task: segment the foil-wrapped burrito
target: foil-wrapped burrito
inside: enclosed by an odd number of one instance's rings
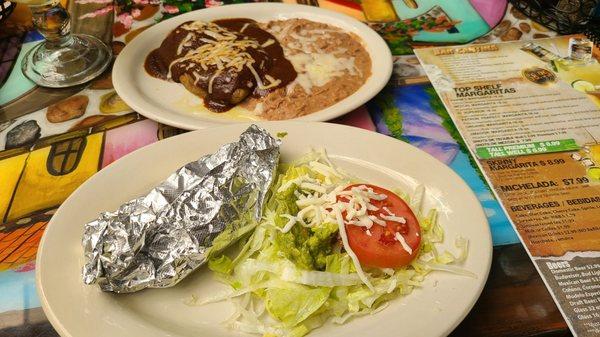
[[[83,281],[87,284],[97,283],[102,290],[123,293],[133,292],[146,288],[160,288],[173,286],[205,262],[210,257],[229,246],[254,228],[261,215],[265,198],[273,179],[278,162],[280,141],[258,126],[253,125],[241,134],[239,141],[222,146],[216,153],[205,156],[180,168],[147,194],[123,204],[116,211],[103,213],[95,220],[85,225],[83,240],[85,263],[83,270]]]

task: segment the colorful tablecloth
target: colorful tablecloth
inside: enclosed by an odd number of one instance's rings
[[[41,306],[35,291],[34,275],[37,246],[47,223],[61,203],[88,178],[124,155],[141,147],[185,131],[161,124],[145,118],[127,107],[114,92],[109,72],[80,92],[60,94],[39,88],[25,78],[20,71],[20,58],[42,38],[39,34],[29,30],[27,8],[17,7],[14,14],[0,25],[0,320],[0,328],[23,323],[13,321],[14,313]],[[556,34],[529,20],[503,0],[458,0],[452,1],[430,0],[284,0],[336,10],[368,23],[382,35],[394,53],[394,75],[388,87],[366,105],[335,121],[379,132],[409,143],[429,153],[455,170],[475,192],[487,214],[495,246],[518,242],[518,238],[468,152],[460,136],[412,52],[413,48],[434,44],[504,41],[552,36]],[[190,9],[219,5],[231,2],[210,0],[194,2],[171,0],[157,7],[145,0],[130,1],[133,16],[119,15],[112,27],[113,34],[112,47],[116,54],[142,30],[162,19]],[[75,8],[74,28],[94,25],[102,14],[112,10],[110,1],[97,0],[91,1],[80,0],[78,4],[69,4],[70,9]],[[51,114],[56,108],[66,112],[57,117]],[[41,108],[31,111],[33,105]]]

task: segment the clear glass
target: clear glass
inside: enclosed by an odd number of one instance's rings
[[[79,34],[71,34],[70,17],[68,13],[60,4],[60,0],[16,0],[29,6],[32,13],[34,25],[45,38],[45,40],[30,50],[23,59],[21,65],[24,75],[40,86],[55,88],[68,87],[84,83],[93,79],[101,74],[109,66],[112,56],[112,50],[98,39],[92,36]]]

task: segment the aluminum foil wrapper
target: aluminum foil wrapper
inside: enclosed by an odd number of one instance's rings
[[[252,230],[260,218],[265,198],[274,177],[279,158],[280,141],[258,126],[253,125],[241,134],[239,141],[222,146],[216,153],[205,156],[180,168],[147,194],[124,204],[115,211],[102,213],[96,220],[86,224],[82,241],[85,255],[85,264],[83,268],[83,281],[87,284],[97,283],[102,290],[123,293],[133,292],[146,288],[160,288],[173,286],[205,262],[208,257],[232,244],[244,234]]]

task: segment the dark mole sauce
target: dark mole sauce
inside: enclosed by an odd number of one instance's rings
[[[271,83],[266,77],[268,75],[277,80],[281,81],[278,85],[267,89],[259,89],[254,76],[246,65],[239,71],[232,67],[226,68],[217,74],[218,70],[216,66],[208,66],[206,70],[192,60],[178,62],[171,67],[171,77],[173,81],[178,82],[186,81],[186,88],[193,93],[203,98],[204,104],[208,109],[214,112],[226,112],[249,96],[259,98],[278,88],[284,87],[295,79],[297,74],[292,64],[284,56],[283,49],[275,37],[259,27],[255,21],[250,19],[236,18],[213,21],[213,23],[235,34],[239,40],[248,39],[254,40],[262,47],[258,48],[249,48],[245,50],[255,61],[252,65],[264,84]],[[184,55],[190,50],[198,48],[204,44],[199,38],[215,40],[201,30],[189,31],[180,27],[192,22],[186,22],[171,32],[163,41],[160,47],[152,51],[147,57],[144,65],[146,70],[151,76],[161,79],[168,80],[169,65],[176,59]],[[195,37],[188,41],[189,46],[184,46],[178,56],[177,52],[180,44],[190,33]],[[272,44],[263,47],[261,46],[270,39],[274,40]],[[207,92],[212,79],[211,93]],[[191,82],[189,78],[197,80]]]

